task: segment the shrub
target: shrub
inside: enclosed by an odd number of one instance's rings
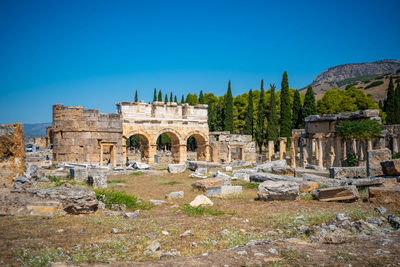
[[[345,140],[349,141],[353,139],[364,141],[371,140],[375,139],[382,131],[382,127],[380,123],[376,120],[364,120],[360,121],[344,121],[337,125],[337,134]]]
[[[122,191],[115,191],[103,189],[97,189],[96,191],[95,189],[96,197],[97,199],[105,203],[106,208],[110,209],[112,205],[112,204],[125,205],[128,209],[132,210],[141,209],[147,210],[152,208],[152,206],[148,204],[141,203],[139,202],[137,197],[132,195],[130,195]]]
[[[348,154],[346,160],[348,168],[349,167],[353,167],[357,165],[357,159],[355,154]]]
[[[189,216],[195,216],[193,217],[200,216],[207,214],[214,216],[218,216],[226,214],[225,213],[221,211],[215,210],[211,208],[205,207],[203,206],[193,207],[188,204],[184,204],[181,210]]]
[[[384,83],[383,81],[375,81],[365,87],[365,90],[370,88],[378,86]]]
[[[243,183],[240,185],[250,189],[257,189],[259,185],[260,184],[249,182],[245,182],[247,183]]]
[[[400,157],[400,152],[396,152],[398,153],[394,153],[392,156],[392,159],[399,159]]]

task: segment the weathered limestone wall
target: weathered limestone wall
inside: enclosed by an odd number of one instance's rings
[[[37,148],[47,148],[48,146],[47,147],[47,142],[46,137],[38,137],[34,138],[34,144],[35,144]]]
[[[23,124],[15,123],[16,124],[0,125],[0,186],[5,187],[11,187],[14,179],[18,177],[23,175],[24,170],[25,150],[25,142],[24,129]]]
[[[256,147],[255,142],[252,141],[252,137],[249,135],[237,135],[231,134],[227,131],[225,132],[210,132],[211,161],[216,162],[230,162],[233,160],[241,160],[255,162],[256,160]]]
[[[97,110],[84,110],[83,107],[67,107],[59,104],[53,105],[53,121],[52,128],[49,130],[53,144],[53,159],[54,163],[64,162],[87,163],[106,165],[110,163],[114,166],[120,166],[124,163],[123,156],[123,148],[125,144],[122,137],[122,121],[119,114],[102,114]]]
[[[186,104],[180,105],[173,103],[155,102],[152,104],[148,104],[141,102],[122,102],[116,104],[117,108],[117,112],[122,118],[122,125],[123,137],[125,140],[133,135],[137,136],[141,142],[141,146],[140,150],[142,153],[141,157],[143,162],[153,163],[157,145],[156,144],[157,138],[164,133],[170,137],[172,144],[172,154],[174,163],[182,163],[186,161],[187,157],[187,140],[191,135],[196,139],[198,147],[197,150],[197,160],[201,160],[208,161],[210,157],[209,154],[209,144],[207,116],[207,105],[202,105],[190,106]]]

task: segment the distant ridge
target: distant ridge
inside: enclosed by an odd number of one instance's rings
[[[311,84],[316,95],[321,95],[325,92],[330,89],[336,88],[340,88],[347,85],[351,83],[357,83],[358,79],[355,78],[360,77],[360,81],[364,82],[376,79],[381,75],[388,74],[390,73],[395,74],[400,68],[400,61],[393,59],[386,59],[368,63],[356,63],[339,65],[328,69],[324,71],[315,78]],[[308,86],[307,87],[300,90],[305,90]]]
[[[46,128],[52,125],[52,123],[34,123],[32,124],[24,124],[24,130],[26,139],[28,139],[38,137],[45,137],[46,135]]]

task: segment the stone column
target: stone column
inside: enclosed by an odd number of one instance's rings
[[[280,159],[281,161],[284,157],[284,154],[286,154],[286,146],[287,138],[285,137],[280,137],[279,140],[279,144],[280,146],[279,151],[280,155]]]
[[[157,145],[155,144],[153,145],[149,145],[148,148],[149,149],[147,155],[148,155],[147,162],[149,164],[153,164],[155,162],[154,159],[154,158],[156,154],[157,149]]]
[[[179,164],[184,164],[186,162],[187,158],[187,145],[185,144],[181,144],[179,147]]]
[[[372,142],[373,141],[369,140],[367,142],[367,151],[369,151],[373,150]]]
[[[305,148],[306,143],[306,139],[304,137],[300,137],[300,143],[299,141],[300,151],[300,166],[304,168],[305,166],[305,162],[307,158],[307,150]]]
[[[318,166],[323,167],[323,141],[322,137],[320,137],[316,140],[318,140],[318,152],[317,156],[318,160]]]
[[[274,149],[274,142],[270,140],[269,142],[268,140],[268,161],[270,162],[272,161],[272,157],[275,152]]]
[[[291,166],[292,168],[296,168],[296,164],[297,148],[298,138],[294,138],[294,136],[291,141]]]
[[[228,146],[228,162],[231,162],[231,148],[232,147]]]
[[[100,164],[98,165],[102,166],[103,164],[103,146],[104,145],[100,144]]]
[[[342,141],[340,137],[338,136],[336,136],[335,139],[336,139],[335,146],[335,154],[334,167],[339,167],[341,166],[342,148]]]
[[[305,161],[309,164],[312,164],[313,162],[313,139],[309,137],[308,139],[307,137],[307,161]]]
[[[396,153],[400,152],[399,151],[399,139],[398,135],[394,135],[392,138],[393,148],[393,154]]]

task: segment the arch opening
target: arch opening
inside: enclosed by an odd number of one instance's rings
[[[180,142],[179,138],[176,134],[172,132],[167,131],[162,133],[157,137],[156,146],[157,144],[157,149],[158,163],[180,163],[180,153],[181,155],[180,146]]]
[[[204,137],[202,135],[198,134],[191,134],[187,139],[187,144],[186,142],[187,148],[187,158],[188,160],[192,160],[205,161],[206,159],[206,141]]]
[[[148,139],[145,135],[141,134],[134,134],[127,138],[126,141],[126,155],[127,159],[125,160],[132,162],[136,161],[143,162],[148,162],[149,160],[149,156],[150,144]]]

